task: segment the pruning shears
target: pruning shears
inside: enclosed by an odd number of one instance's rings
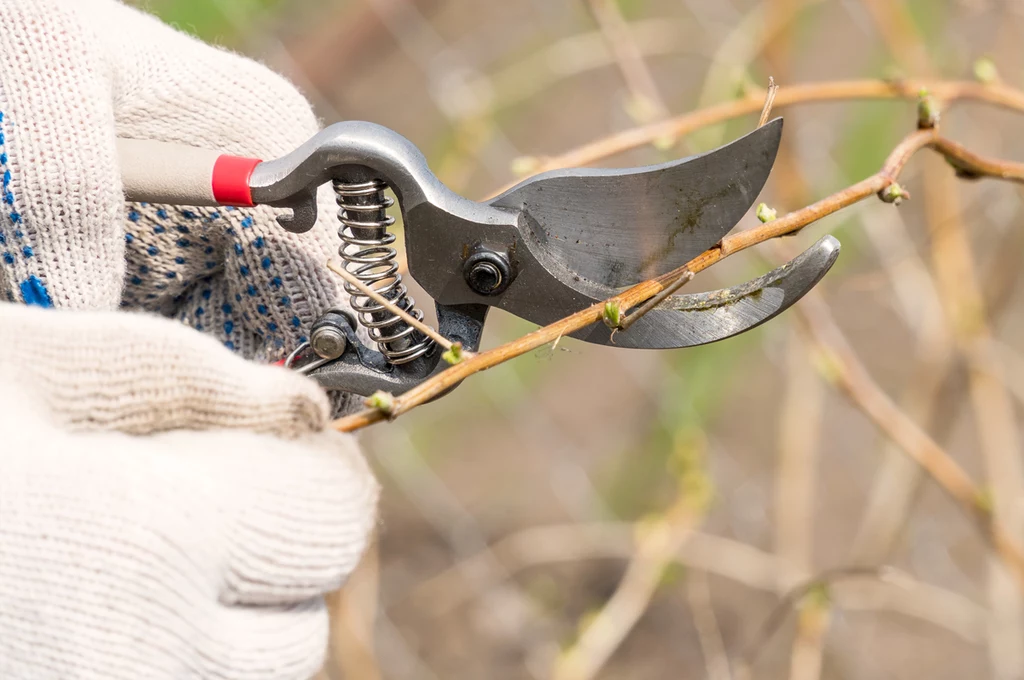
[[[124,139],[118,141],[127,200],[184,205],[266,205],[291,209],[277,218],[282,228],[296,233],[311,229],[317,218],[317,188],[331,181],[339,208],[339,255],[347,271],[402,310],[421,319],[400,275],[387,187],[394,191],[403,217],[409,273],[435,301],[439,334],[476,352],[489,308],[496,307],[543,326],[614,295],[621,289],[680,267],[720,241],[750,208],[771,172],[781,138],[783,120],[777,119],[714,151],[658,165],[624,169],[579,168],[551,171],[532,177],[487,202],[475,202],[453,193],[431,172],[422,153],[408,140],[388,128],[368,122],[340,122],[327,127],[286,156],[268,162],[177,145]],[[310,375],[326,388],[368,395],[378,390],[400,394],[446,367],[437,344],[348,282],[352,310],[328,310],[311,328],[308,342],[293,351],[286,365]],[[732,288],[670,297],[613,339],[617,347],[648,349],[680,348],[710,343],[742,333],[780,314],[812,288],[838,258],[839,241],[827,235],[795,259],[761,277]],[[593,344],[612,344],[612,329],[595,323],[571,335]],[[359,328],[368,330],[371,346],[357,338]]]

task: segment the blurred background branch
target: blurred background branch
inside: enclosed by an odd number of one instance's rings
[[[860,202],[807,227],[784,212],[874,175],[913,124],[920,89],[926,88],[941,116],[944,150],[955,160],[1024,159],[1023,7],[993,0],[150,0],[144,4],[189,32],[260,58],[302,87],[325,121],[368,118],[412,138],[452,189],[476,198],[527,174],[565,165],[655,163],[709,148],[751,129],[770,75],[782,85],[774,109],[787,117],[783,148],[761,200],[779,209],[780,218],[763,226],[750,214],[735,231],[729,256],[686,286],[721,287],[763,271],[775,247],[737,252],[774,228],[790,234],[785,250],[809,244],[827,230],[844,241],[843,257],[822,285],[823,310],[832,318],[824,346],[792,323],[815,312],[815,301],[731,342],[676,352],[630,352],[560,340],[468,381],[454,394],[362,436],[385,486],[378,555],[337,601],[329,678],[544,678],[579,661],[598,678],[740,677],[743,649],[775,612],[785,612],[749,671],[753,677],[1021,677],[1020,589],[1000,565],[1017,551],[1021,536],[1020,408],[1024,370],[1019,264],[1024,248],[1020,189],[1003,182],[958,182],[946,163],[927,156],[905,167],[899,185],[914,197],[897,210],[876,201]],[[678,449],[686,439],[703,442],[702,475],[715,498],[689,516],[682,516]],[[917,468],[915,452],[953,472],[955,496],[987,530],[998,520],[995,548]],[[833,570],[882,568],[882,577],[839,580],[794,600],[786,593]],[[496,313],[483,344],[492,348],[533,330],[521,321]],[[650,526],[675,527],[654,545]],[[857,394],[841,394],[850,378],[860,381]]]

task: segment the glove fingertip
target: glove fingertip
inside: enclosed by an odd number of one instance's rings
[[[256,400],[261,406],[262,413],[257,414],[256,430],[288,438],[295,438],[311,432],[319,432],[325,429],[330,419],[331,407],[327,394],[313,381],[278,366],[259,367],[274,377],[263,386],[264,395]]]

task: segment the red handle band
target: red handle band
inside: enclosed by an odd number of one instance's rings
[[[212,174],[212,189],[215,201],[223,205],[242,206],[249,207],[254,205],[249,184],[249,180],[253,171],[262,160],[226,155],[220,155],[215,162]]]

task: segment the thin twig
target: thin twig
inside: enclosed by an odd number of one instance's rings
[[[803,599],[798,608],[797,629],[790,656],[790,680],[820,680],[824,657],[825,639],[832,617],[832,607],[828,597],[816,597],[812,595]]]
[[[787,556],[809,574],[814,572],[814,530],[818,513],[814,513],[815,481],[820,459],[818,442],[823,423],[825,387],[808,360],[806,343],[794,332],[790,332],[787,347],[787,377],[784,397],[779,410],[777,468],[774,482],[776,530],[776,552],[782,556]],[[824,599],[807,597],[802,602],[790,654],[790,680],[819,680],[826,632],[830,619],[830,607]],[[780,144],[775,167],[780,197],[789,205],[805,203],[810,192],[797,160],[792,137],[787,137]],[[765,57],[772,68],[786,78],[790,72],[791,20],[765,49]],[[767,0],[767,9],[773,15],[794,18],[805,3],[800,0]],[[767,121],[776,93],[771,79],[758,128]],[[787,250],[777,239],[773,244],[777,252]]]
[[[966,363],[968,394],[978,434],[979,452],[984,465],[991,501],[992,519],[1006,529],[1019,550],[1021,525],[1019,507],[1024,495],[1024,476],[1019,455],[1021,445],[1014,405],[986,348],[991,337],[981,286],[978,279],[955,180],[939,167],[930,167],[925,172],[925,211],[930,234],[934,273],[948,323],[959,351]],[[1024,651],[1020,645],[1024,635],[1024,603],[1021,590],[996,555],[990,555],[988,590],[994,621],[990,635],[989,654],[997,677],[1021,677],[1024,672]]]
[[[992,520],[1005,528],[1019,550],[1022,525],[1019,507],[1024,495],[1024,476],[1019,456],[1021,442],[1014,408],[1004,381],[987,350],[991,334],[983,290],[977,274],[958,187],[941,168],[930,165],[925,170],[926,211],[936,280],[949,326],[958,349],[967,366],[968,393],[991,497]],[[1024,631],[1024,590],[996,555],[989,557],[988,595],[994,621],[989,630],[988,649],[993,674],[999,677],[1021,677],[1024,673],[1024,650],[1020,644]],[[893,55],[907,67],[934,73],[929,63],[926,39],[915,22],[906,2],[883,3],[876,0],[863,0]]]
[[[667,566],[673,562],[676,553],[700,519],[700,514],[688,509],[685,514],[668,512],[664,519],[659,520],[659,526],[652,528],[650,536],[635,547],[635,554],[615,592],[587,625],[576,643],[560,656],[552,674],[553,680],[588,680],[594,677],[646,610]]]
[[[758,128],[763,126],[767,122],[773,106],[779,87],[775,82],[774,78],[770,76],[763,107],[761,113],[757,126]]]
[[[636,524],[628,522],[575,522],[526,527],[503,536],[488,547],[415,586],[411,592],[397,600],[439,615],[465,605],[467,601],[500,584],[497,579],[509,578],[524,570],[545,565],[594,560],[629,559],[635,552]],[[986,610],[961,594],[915,580],[907,573],[888,571],[892,578],[881,582],[866,582],[854,588],[836,587],[835,598],[838,605],[847,610],[894,612],[945,629],[972,643],[983,640],[987,618]],[[783,593],[805,580],[807,576],[804,570],[778,556],[735,540],[694,530],[675,555],[675,560],[691,569],[707,572],[754,590]],[[503,570],[489,569],[485,566],[496,558],[500,560]],[[467,579],[466,574],[489,574],[487,579]]]
[[[327,267],[361,292],[383,306],[389,311],[395,314],[408,324],[421,332],[446,350],[452,350],[453,343],[435,330],[372,289],[343,267],[338,266],[335,262],[329,261]],[[463,357],[475,356],[473,352],[463,350]]]
[[[813,544],[815,517],[813,510],[815,490],[814,483],[818,465],[818,444],[824,409],[824,386],[807,360],[805,344],[799,336],[791,332],[787,344],[787,377],[778,415],[777,462],[774,485],[775,505],[775,548],[777,553],[803,569],[806,574],[813,573]],[[780,144],[776,162],[777,178],[783,198],[793,201],[800,200],[809,193],[796,161],[791,138]],[[781,32],[778,40],[769,47],[772,66],[785,74],[788,69],[787,38]],[[769,13],[792,17],[798,4],[790,0],[779,0],[768,3]],[[774,80],[770,78],[759,127],[768,120],[778,88]],[[780,241],[773,241],[777,251],[784,249]]]
[[[952,346],[952,340],[942,319],[941,305],[934,283],[909,235],[908,230],[898,211],[885,211],[884,206],[865,215],[861,221],[879,259],[884,275],[883,284],[893,291],[893,302],[915,337],[910,359],[909,378],[899,397],[899,408],[942,443],[944,437],[940,431],[945,423],[952,423],[956,419],[940,417],[940,404],[951,400],[953,368],[959,365]],[[857,531],[850,547],[850,560],[859,563],[880,563],[888,559],[909,518],[913,503],[924,477],[920,468],[891,441],[882,440],[882,461],[874,474]]]
[[[774,103],[775,108],[799,104],[848,100],[919,100],[921,89],[926,89],[939,103],[960,100],[973,100],[1017,111],[1024,111],[1024,92],[1000,83],[984,84],[972,81],[908,80],[897,81],[871,80],[832,81],[788,85],[779,92]],[[764,93],[753,91],[741,98],[682,114],[664,121],[622,131],[552,157],[537,158],[531,174],[538,174],[549,170],[589,165],[620,153],[651,144],[660,139],[684,136],[701,128],[745,115],[757,113],[763,108]],[[514,186],[521,179],[490,194],[495,196]]]
[[[795,309],[809,337],[820,354],[818,366],[824,377],[835,385],[890,438],[931,476],[976,525],[1002,559],[1020,586],[1024,586],[1024,554],[1018,549],[1015,538],[995,520],[990,502],[987,497],[953,458],[901,411],[875,382],[843,340],[827,308],[813,289]]]
[[[570,334],[602,319],[606,303],[617,303],[621,309],[630,309],[662,291],[686,271],[697,273],[735,253],[770,239],[794,232],[824,217],[872,196],[890,186],[914,153],[923,148],[931,148],[968,171],[979,176],[991,176],[1024,183],[1024,164],[990,159],[968,152],[962,146],[940,137],[934,129],[912,131],[892,152],[879,172],[811,205],[754,228],[733,234],[684,265],[656,278],[642,282],[608,300],[600,302],[510,342],[468,358],[395,398],[387,415],[378,409],[369,408],[333,422],[334,428],[343,431],[353,431],[386,419],[392,419],[432,399],[470,375],[487,369],[545,345],[560,336]]]
[[[560,655],[555,664],[552,675],[553,680],[591,680],[611,656],[647,609],[667,567],[673,563],[676,555],[705,515],[710,497],[710,486],[702,465],[705,443],[702,435],[683,436],[679,444],[679,459],[684,466],[679,481],[679,491],[675,502],[662,515],[639,526],[634,553],[614,593],[586,625],[575,642]]]
[[[693,272],[685,269],[677,279],[661,291],[642,304],[637,310],[623,318],[614,332],[625,331],[638,320],[653,309],[658,306],[677,291],[695,276]]]
[[[837,581],[855,579],[884,580],[885,569],[879,567],[845,566],[824,571],[794,587],[782,597],[759,628],[758,631],[745,648],[737,665],[747,668],[752,667],[763,650],[767,641],[772,637],[786,619],[796,604],[806,596],[819,589],[826,588]]]
[[[705,665],[707,680],[731,680],[732,676],[721,629],[715,614],[706,572],[697,570],[688,573],[686,580],[686,594]]]
[[[967,365],[968,394],[977,430],[979,447],[991,494],[992,521],[1000,524],[1015,541],[1017,551],[1022,525],[1018,508],[1024,495],[1024,475],[1019,458],[1020,442],[1017,420],[1010,397],[984,347],[991,336],[986,317],[982,288],[976,272],[958,187],[943,167],[928,163],[924,171],[925,211],[929,231],[934,276],[947,322],[958,350]],[[995,555],[989,558],[988,593],[994,619],[989,636],[989,656],[996,677],[1021,677],[1024,673],[1024,651],[1020,643],[1024,636],[1024,593]],[[918,73],[934,73],[925,38],[904,0],[861,0],[891,53],[903,67]]]
[[[639,122],[649,122],[666,118],[670,113],[659,92],[653,77],[648,67],[627,23],[614,0],[584,0],[597,22],[634,101],[639,110],[633,112]]]
[[[930,73],[934,72],[927,50],[925,42],[906,4],[895,0],[861,0],[861,4],[867,12],[889,51],[900,66],[915,73]]]
[[[820,378],[809,363],[806,342],[796,333],[790,330],[787,343],[785,385],[780,398],[777,432],[777,453],[774,488],[775,549],[779,556],[800,567],[806,575],[813,573],[813,541],[815,521],[815,483],[819,465],[819,442],[825,407],[825,388]]]
[[[747,87],[752,64],[760,57],[778,74],[779,54],[786,51],[792,40],[786,38],[785,33],[803,10],[817,4],[822,4],[823,0],[763,0],[751,4],[750,9],[735,21],[727,34],[716,45],[695,100],[699,109],[730,99],[739,88]],[[701,139],[702,143],[709,146],[716,146],[721,143],[724,126],[717,126],[711,130],[702,132]]]

